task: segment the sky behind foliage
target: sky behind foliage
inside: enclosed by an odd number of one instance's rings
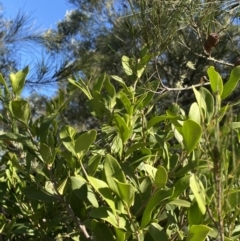
[[[50,28],[56,28],[57,22],[63,19],[67,11],[72,9],[72,6],[69,5],[66,0],[0,0],[1,7],[5,18],[15,19],[19,11],[30,16],[29,23],[30,25],[33,24],[34,28],[39,29],[44,31]],[[42,47],[34,46],[34,51],[29,51],[23,48],[23,50],[19,52],[20,59],[19,64],[19,68],[23,68],[27,65],[30,65],[30,71],[32,71],[32,64],[41,58],[43,51]],[[43,86],[39,91],[44,94],[51,95],[55,92],[55,88],[51,87],[52,91],[46,91]],[[25,91],[24,90],[24,94],[29,94],[29,90]]]
[[[35,21],[36,26],[40,26],[44,28],[45,29],[51,28],[55,28],[57,22],[62,19],[64,18],[66,11],[71,9],[71,6],[64,0],[0,0],[2,4],[3,10],[5,16],[8,17],[14,18],[18,12],[20,10],[25,13],[29,13],[30,14],[33,21]]]

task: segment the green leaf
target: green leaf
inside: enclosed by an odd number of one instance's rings
[[[90,188],[87,184],[85,179],[80,176],[73,176],[69,178],[70,180],[71,188],[74,194],[81,200],[85,202],[89,202],[88,201],[94,206],[92,207],[97,207],[99,206],[96,198],[94,194]]]
[[[133,187],[129,184],[126,184],[126,179],[121,167],[115,158],[108,154],[105,159],[104,166],[104,171],[107,182],[110,188],[126,203],[129,208],[132,204],[134,199],[134,191]]]
[[[111,98],[114,98],[116,94],[116,91],[113,85],[111,84],[110,79],[109,77],[106,77],[104,84],[104,86],[107,91],[107,92]]]
[[[116,240],[119,241],[126,241],[127,240],[126,236],[126,232],[124,230],[117,228],[114,227],[115,232],[116,236]]]
[[[97,154],[97,155],[92,156],[89,160],[88,163],[88,167],[87,169],[88,173],[90,176],[94,176],[94,175],[96,172],[99,165],[100,160],[101,162],[102,156]]]
[[[209,231],[213,230],[211,228],[205,225],[192,225],[190,228],[187,238],[187,240],[185,241],[205,241],[207,236],[209,232]]]
[[[121,167],[116,159],[109,154],[107,154],[104,161],[104,172],[106,180],[110,188],[116,193],[118,192],[118,187],[114,179],[114,178],[120,182],[125,183],[126,183],[126,179]]]
[[[88,214],[87,212],[87,208],[85,203],[81,200],[73,193],[71,193],[70,197],[70,201],[68,198],[69,205],[70,203],[71,208],[73,211],[75,216],[79,217],[81,219],[86,219]]]
[[[78,82],[74,80],[69,78],[68,81],[72,84],[80,89],[86,96],[89,100],[93,98],[88,87],[83,80],[80,79],[79,82]]]
[[[197,202],[195,201],[194,200],[191,206],[188,210],[188,221],[191,227],[191,225],[196,225],[201,224],[204,219],[204,216],[200,210]]]
[[[225,190],[224,193],[226,198],[225,199],[225,203],[224,208],[226,211],[226,213],[233,211],[239,204],[240,200],[240,189],[233,189],[231,190]]]
[[[129,209],[132,205],[134,200],[134,189],[130,184],[119,182],[118,180],[114,179],[117,185],[118,190],[117,192],[120,198],[125,202]]]
[[[4,87],[5,96],[6,95],[10,93],[10,92],[8,88],[7,84],[3,77],[1,73],[0,74],[0,82]]]
[[[216,94],[216,93],[221,96],[223,91],[223,82],[221,77],[219,73],[216,71],[215,70],[213,66],[210,66],[207,71],[209,77],[211,88],[214,94]]]
[[[200,108],[200,112],[202,115],[202,110],[204,111],[203,116],[206,117],[207,108],[206,103],[204,99],[204,97],[200,91],[196,90],[196,89],[194,86],[193,89],[195,96],[196,99],[199,107]]]
[[[173,199],[176,198],[184,191],[189,187],[190,177],[190,175],[187,175],[183,177],[176,181],[176,183],[174,183],[174,192],[172,197]]]
[[[159,190],[153,194],[149,201],[148,202],[146,206],[142,217],[141,224],[141,228],[147,227],[146,226],[151,220],[152,213],[156,207],[172,196],[174,189],[170,189],[168,190]]]
[[[17,96],[19,96],[21,93],[25,84],[25,80],[27,75],[29,71],[29,70],[28,66],[23,69],[23,70],[16,73],[15,74],[13,73],[10,74],[10,80],[12,87],[13,93]]]
[[[155,179],[156,174],[157,170],[158,169],[153,166],[153,165],[142,163],[141,165],[143,168],[142,169],[147,172],[149,176],[153,179]]]
[[[13,141],[15,141],[23,143],[27,140],[29,140],[29,138],[25,136],[20,134],[14,133],[8,132],[10,133],[5,133],[1,135],[0,136],[0,140]]]
[[[134,75],[133,74],[133,72],[130,65],[130,60],[127,56],[123,56],[122,59],[122,65],[125,72],[128,76]]]
[[[55,196],[43,190],[40,190],[33,186],[29,186],[23,189],[23,193],[27,198],[36,200],[40,201],[49,202],[54,202],[58,200],[59,199]]]
[[[146,67],[146,66],[152,57],[152,55],[148,54],[146,54],[146,55],[142,57],[140,61],[137,65],[137,76],[139,79],[142,75]]]
[[[40,125],[40,127],[38,131],[38,134],[40,137],[41,142],[44,142],[48,133],[49,128],[53,121],[58,115],[59,113],[55,112],[57,113],[53,113],[47,116],[45,116]]]
[[[118,222],[116,217],[112,212],[110,208],[106,207],[98,207],[100,208],[96,208],[91,211],[90,212],[89,214],[92,218],[101,219],[108,222],[109,223],[115,227],[119,228]]]
[[[58,191],[62,196],[64,194],[67,186],[68,177],[66,178],[62,181],[58,187]]]
[[[74,141],[76,133],[75,129],[69,126],[63,126],[60,132],[60,138],[62,141],[65,147],[73,154],[77,153],[75,151],[75,139]]]
[[[159,166],[156,172],[154,182],[155,186],[159,189],[164,188],[166,184],[168,177],[167,172],[163,166]]]
[[[224,84],[223,88],[223,92],[221,96],[222,100],[226,98],[233,92],[236,87],[238,82],[240,79],[240,66],[236,66],[236,67],[232,69],[230,76],[230,77],[226,83]]]
[[[232,129],[236,129],[240,128],[240,122],[231,122],[231,127]]]
[[[163,121],[170,119],[177,119],[176,116],[172,116],[162,115],[163,116],[158,116],[154,117],[150,120],[147,122],[147,129],[149,129],[160,122]]]
[[[155,241],[168,241],[168,237],[164,230],[159,224],[155,223],[151,223],[149,227],[149,230],[148,230],[150,234],[154,240]]]
[[[200,113],[198,104],[195,102],[191,105],[189,112],[189,119],[195,121],[196,123],[201,124],[201,113]]]
[[[94,141],[95,141],[97,134],[96,130],[93,129],[81,135],[76,139],[75,144],[75,152],[81,155],[85,154],[88,150]]]
[[[182,129],[183,143],[188,153],[192,152],[198,143],[200,139],[202,134],[202,130],[201,126],[197,123],[191,120],[187,120],[185,121],[184,121]]]
[[[159,85],[159,81],[157,79],[156,81],[152,81],[147,88],[153,90],[153,91],[152,91],[147,92],[146,96],[142,101],[142,108],[145,108],[150,102],[153,98],[153,96],[156,94],[153,92],[154,91],[156,91]],[[151,107],[154,107],[151,105],[149,106],[151,110]]]
[[[97,222],[96,220],[93,220],[92,226],[93,232],[95,236],[97,241],[116,241],[112,232],[110,228],[106,224],[101,222]]]
[[[206,106],[205,111],[205,117],[208,124],[211,120],[213,115],[214,115],[215,109],[214,99],[212,94],[205,88],[201,87],[200,91],[201,95],[205,101]]]
[[[93,94],[95,91],[101,93],[101,90],[106,77],[106,73],[105,73],[101,75],[100,75],[95,82],[93,86],[92,90]],[[94,94],[93,95],[95,98]]]
[[[112,191],[107,184],[103,181],[99,179],[89,176],[88,175],[88,179],[90,183],[93,187],[102,197],[107,203],[112,210],[115,216],[116,213],[116,210],[114,200],[114,196],[112,195]]]
[[[123,118],[120,115],[116,114],[114,116],[115,123],[116,121],[116,126],[118,130],[120,136],[124,144],[125,144],[130,137],[132,133],[131,133],[130,129],[127,125]]]
[[[39,151],[42,157],[42,158],[46,164],[48,164],[52,162],[53,154],[50,146],[47,145],[43,143],[40,144],[40,149]]]
[[[133,109],[132,105],[129,99],[126,94],[122,91],[119,93],[119,98],[120,100],[123,104],[126,110],[129,115],[132,115]]]
[[[128,88],[123,79],[118,76],[112,75],[112,77],[111,75],[112,79],[116,80],[123,88],[126,93],[131,95],[130,96],[134,95],[133,94],[130,88]]]
[[[191,205],[191,203],[185,200],[177,199],[174,200],[169,202],[169,204],[175,205],[181,207],[185,207],[189,208]]]
[[[92,115],[98,117],[98,118],[102,118],[106,112],[107,109],[106,108],[105,104],[97,99],[94,98],[94,99],[89,100],[87,103],[88,106],[90,110]]]
[[[195,197],[198,204],[198,206],[202,214],[205,214],[206,210],[206,196],[203,184],[202,183],[193,173],[192,176],[190,178],[190,187]]]
[[[30,118],[30,106],[28,102],[24,100],[14,100],[10,102],[10,109],[14,117],[20,121],[26,124],[27,124]]]
[[[127,157],[132,153],[138,149],[142,149],[141,148],[151,144],[150,142],[140,142],[136,143],[130,146],[129,147],[126,152],[125,155],[125,157]]]

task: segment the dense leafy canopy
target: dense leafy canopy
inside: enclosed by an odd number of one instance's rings
[[[71,0],[77,9],[68,13],[64,20],[59,22],[56,30],[49,30],[45,35],[43,43],[49,53],[60,55],[65,64],[54,72],[52,81],[57,81],[59,90],[57,95],[44,101],[37,99],[40,105],[33,105],[34,99],[25,99],[22,95],[23,88],[29,83],[29,67],[9,73],[4,70],[0,76],[1,123],[3,127],[0,134],[1,157],[0,162],[0,239],[5,240],[85,240],[104,241],[109,240],[126,241],[185,240],[189,241],[220,240],[237,240],[239,233],[239,197],[240,122],[238,113],[239,99],[232,98],[237,91],[240,78],[240,65],[232,63],[238,53],[239,43],[236,20],[239,16],[239,5],[237,1],[149,1],[145,0],[127,1],[97,1]],[[104,19],[104,24],[98,19]]]

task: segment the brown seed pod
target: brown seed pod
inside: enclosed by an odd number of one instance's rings
[[[235,60],[234,65],[235,66],[236,66],[240,65],[240,57],[239,57]]]
[[[212,49],[212,47],[207,44],[207,40],[204,45],[204,50],[208,53],[210,53]]]
[[[212,34],[208,35],[208,37],[204,44],[204,51],[205,49],[206,53],[209,53],[209,55],[213,47],[215,47],[219,41],[219,35],[216,33],[210,33]]]
[[[210,33],[212,34],[208,35],[208,37],[206,41],[206,44],[211,47],[214,47],[218,44],[219,40],[219,35],[216,33]]]

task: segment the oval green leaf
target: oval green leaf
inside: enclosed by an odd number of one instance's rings
[[[231,72],[230,77],[226,83],[224,84],[223,88],[223,92],[221,96],[222,99],[224,99],[228,97],[233,91],[236,87],[238,82],[240,79],[240,66],[236,66]]]
[[[223,82],[221,77],[219,73],[216,71],[215,70],[213,66],[210,66],[207,71],[209,77],[211,88],[214,94],[216,94],[216,93],[220,95],[222,94],[223,90]]]
[[[14,100],[10,102],[10,109],[14,117],[20,121],[26,124],[27,124],[30,118],[30,106],[28,102],[24,100]]]
[[[204,187],[201,181],[193,174],[192,175],[190,178],[190,187],[195,197],[198,204],[198,206],[202,214],[205,214],[206,210],[206,196]]]
[[[200,125],[194,121],[192,120],[187,120],[185,121],[184,121],[182,129],[183,143],[186,149],[187,153],[188,153],[192,152],[198,143],[200,139],[202,133],[202,129]]]
[[[164,188],[166,184],[167,180],[168,177],[167,172],[163,166],[159,166],[156,172],[154,182],[155,186],[159,189]]]
[[[134,200],[134,189],[131,185],[126,183],[122,183],[115,179],[114,179],[117,185],[118,190],[118,194],[121,199],[128,207],[129,209],[132,205]]]
[[[75,146],[75,152],[81,154],[79,155],[86,153],[90,147],[93,142],[95,141],[97,134],[96,130],[93,129],[81,135],[76,139]]]
[[[128,76],[132,75],[133,73],[133,72],[130,66],[130,59],[126,56],[122,56],[122,65],[125,72]]]
[[[201,124],[201,116],[198,104],[195,102],[191,105],[189,112],[189,119],[195,121],[196,123]]]
[[[205,225],[192,225],[190,229],[188,234],[187,239],[186,241],[205,241],[207,236],[209,232],[209,231],[213,230],[211,228]]]
[[[17,96],[19,96],[21,93],[25,84],[25,80],[27,75],[29,71],[28,65],[27,67],[26,67],[21,71],[16,72],[18,73],[11,73],[10,76],[10,80],[12,87],[13,93]]]
[[[112,191],[107,184],[103,181],[99,179],[89,176],[88,175],[88,180],[93,187],[102,197],[107,203],[112,210],[114,214],[116,214],[116,210],[114,200],[114,196],[112,195]]]
[[[120,115],[116,114],[115,113],[114,118],[116,125],[117,128],[120,136],[124,144],[125,143],[127,142],[127,141],[130,137],[131,136],[131,132],[123,118]]]
[[[114,179],[122,183],[126,183],[126,179],[121,167],[115,158],[113,157],[109,154],[107,154],[105,158],[104,165],[104,172],[106,180],[109,186],[115,193],[119,194],[118,191],[118,186],[115,180]]]

